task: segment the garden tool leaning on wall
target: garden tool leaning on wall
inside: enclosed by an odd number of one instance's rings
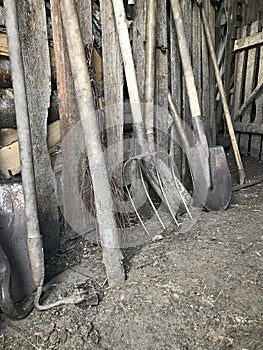
[[[204,31],[206,36],[207,44],[215,72],[215,75],[222,102],[224,112],[229,133],[238,169],[239,175],[239,181],[240,185],[243,185],[245,181],[245,177],[246,177],[239,150],[231,117],[226,96],[226,94],[221,77],[214,48],[212,39],[207,18],[205,10],[202,4],[204,0],[197,0],[198,5],[200,5],[200,9]]]
[[[196,194],[201,202],[207,210],[225,210],[229,204],[232,191],[232,184],[231,177],[224,150],[222,146],[212,147],[208,148],[208,145],[201,118],[201,110],[195,85],[194,78],[184,27],[179,0],[170,0],[177,36],[178,43],[188,96],[192,118],[193,136],[193,140],[191,140],[185,135],[184,139],[188,141],[184,145],[187,158]],[[175,120],[175,125],[179,134],[184,131]],[[170,107],[172,100],[170,95]]]
[[[154,152],[152,129],[152,120],[145,126],[143,119],[132,53],[124,9],[123,2],[118,0],[112,0],[116,24],[125,72],[127,79],[127,85],[130,99],[133,121],[134,136],[136,140],[136,149],[140,148],[140,153],[131,158],[125,163],[123,168],[124,182],[126,186],[127,193],[139,220],[147,234],[150,235],[136,207],[126,181],[127,177],[127,173],[134,162],[138,170],[139,176],[149,202],[162,226],[164,230],[166,226],[154,204],[150,196],[146,183],[148,181],[161,199],[168,209],[176,225],[179,225],[176,215],[180,205],[182,205],[190,218],[192,218],[191,209],[191,197],[177,177],[174,168],[171,158],[166,152]],[[151,80],[147,95],[149,97],[148,106],[151,109],[149,117],[151,120],[153,111],[153,97],[152,95],[154,79],[152,76],[154,61],[153,55],[154,51],[151,45],[155,45],[153,30],[150,34],[148,31],[148,40],[151,35],[151,44],[147,43],[149,56],[148,61],[152,63],[146,76]],[[155,16],[155,4],[151,0],[152,6],[148,6],[148,22],[150,17],[152,22],[148,24],[148,29],[154,26]]]

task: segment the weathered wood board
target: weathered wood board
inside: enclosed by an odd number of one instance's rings
[[[263,46],[258,38],[261,37],[257,34],[262,33],[262,25],[260,21],[256,21],[251,24],[250,29],[246,26],[243,27],[241,33],[241,38],[235,41],[235,47],[239,49],[235,51],[236,60],[235,63],[235,80],[234,89],[233,116],[237,113],[242,105],[250,99],[251,94],[258,85],[262,79],[263,69],[263,61],[262,50]],[[238,121],[234,123],[234,127],[239,137],[239,144],[241,153],[246,155],[250,154],[259,160],[262,159],[262,126],[263,120],[262,116],[263,104],[263,100],[262,93],[259,93],[249,105],[243,111]],[[257,37],[257,41],[253,40]]]
[[[16,129],[2,129],[0,132],[0,169],[7,179],[9,179],[13,176],[17,175],[21,172],[20,161],[18,140],[17,133]],[[48,126],[47,138],[48,144],[48,150],[49,154],[56,153],[56,147],[58,147],[61,140],[60,127],[60,122],[56,121]]]
[[[45,2],[41,0],[32,1],[24,0],[17,2],[20,41],[24,68],[28,107],[32,143],[37,199],[38,210],[40,226],[44,241],[44,246],[48,253],[56,248],[60,235],[58,208],[56,196],[56,184],[54,175],[52,169],[47,147],[47,125],[48,109],[50,105],[50,97],[51,93],[50,80],[50,62],[47,33],[46,21]]]
[[[83,139],[83,135],[81,127],[70,64],[67,51],[67,45],[62,33],[62,24],[60,10],[57,6],[57,3],[53,2],[53,14],[56,19],[56,23],[53,26],[56,62],[58,78],[59,95],[62,102],[60,110],[61,129],[63,162],[62,183],[62,201],[60,204],[68,230],[68,234],[72,235],[71,238],[75,236],[84,234],[94,227],[94,221],[86,207],[87,203],[83,202],[82,190],[85,186],[87,167],[87,162]],[[81,29],[81,33],[83,41],[83,49],[87,44],[92,42],[92,27],[91,2],[79,0],[76,4]]]
[[[109,171],[113,175],[117,185],[121,188],[123,187],[122,174],[123,152],[123,87],[124,83],[122,59],[119,44],[118,35],[116,31],[116,27],[111,0],[106,0],[101,3],[102,42],[103,66],[104,96],[104,106],[106,126],[107,146],[107,163]]]
[[[168,46],[167,33],[168,29],[167,10],[167,2],[162,0],[157,0],[157,18],[156,41],[156,77],[155,100],[157,111],[155,115],[156,141],[157,144],[160,149],[167,151],[169,143],[168,129],[170,121],[167,117],[168,103],[168,74],[169,76],[168,67]]]

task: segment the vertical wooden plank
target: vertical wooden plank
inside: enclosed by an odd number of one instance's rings
[[[157,146],[167,151],[168,149],[168,142],[169,138],[168,134],[169,122],[168,118],[166,117],[168,108],[168,58],[167,25],[167,0],[157,0],[157,22],[156,45],[157,49],[156,52],[156,87],[155,92],[157,111],[155,118],[156,138]]]
[[[91,42],[92,38],[92,8],[91,10],[92,3],[91,1],[81,0],[75,0],[76,9],[78,14],[79,22],[80,25],[82,38],[84,46]]]
[[[226,93],[226,95],[228,98],[228,103],[229,101],[231,85],[232,63],[233,57],[233,50],[234,40],[233,40],[235,35],[234,31],[235,31],[236,20],[237,6],[238,6],[237,2],[233,0],[229,0],[228,3],[228,7],[227,14],[228,12],[227,21],[226,46],[225,49],[224,72],[224,85]]]
[[[190,55],[191,57],[191,53],[192,41],[191,43],[192,35],[192,2],[187,0],[181,0],[181,6],[182,12],[185,31],[187,41]],[[187,90],[184,75],[183,77],[183,81],[182,86],[183,90],[182,99],[182,117],[185,123],[190,126],[192,125],[192,121],[190,108]],[[183,180],[186,184],[190,182],[190,176],[189,169],[187,165],[187,161],[186,156],[183,152],[182,157],[182,178]]]
[[[173,16],[170,10],[170,25],[169,29],[170,45],[169,66],[170,64],[170,79],[171,93],[179,114],[182,115],[182,75],[183,75],[181,67],[181,60],[179,50],[174,22]],[[182,153],[180,145],[173,141],[170,146],[170,153],[174,160],[176,166],[181,176],[182,174]],[[171,140],[176,139],[175,127],[173,125],[171,132]]]
[[[244,101],[245,101],[252,91],[255,86],[255,66],[256,52],[256,48],[252,48],[248,50],[247,67],[245,80]],[[250,146],[249,141],[250,143],[250,135],[248,134],[241,134],[240,137],[240,149],[241,153],[247,155],[249,151]],[[241,117],[242,123],[246,124],[250,122],[252,108],[251,104],[244,112],[242,116]],[[252,35],[258,32],[259,25],[258,21],[251,23],[250,34],[251,35]]]
[[[208,133],[209,139],[208,137],[208,142],[210,146],[215,146],[216,144],[216,137],[217,123],[215,111],[215,85],[216,87],[214,68],[209,54],[209,100],[210,98],[209,105],[209,112],[208,117],[209,119],[207,123],[209,129]],[[215,11],[214,7],[211,3],[211,1],[207,2],[209,17],[210,32],[211,34],[214,46],[215,48]]]
[[[32,143],[34,168],[36,184],[37,200],[40,227],[43,237],[46,252],[50,252],[56,248],[59,240],[59,231],[58,208],[55,192],[56,188],[55,178],[51,166],[50,158],[47,147],[47,124],[48,110],[50,103],[51,88],[50,79],[50,62],[46,23],[45,0],[30,1],[26,0],[17,1],[20,40],[24,67],[27,96],[28,109],[30,124]]]
[[[103,67],[104,93],[105,106],[106,124],[107,146],[108,146],[107,159],[108,166],[111,172],[114,172],[114,178],[121,189],[122,187],[122,172],[123,150],[123,71],[121,53],[120,53],[118,37],[116,30],[115,21],[113,14],[113,9],[111,0],[104,0],[101,4],[102,39]]]
[[[235,70],[234,87],[233,108],[233,114],[235,114],[239,109],[242,103],[242,92],[244,88],[244,84],[245,68],[246,70],[245,63],[245,51],[240,51],[242,52],[237,52],[235,55]],[[247,28],[246,26],[241,29],[240,34],[238,34],[238,38],[243,38],[247,36]]]
[[[58,74],[58,89],[62,104],[60,109],[62,144],[63,159],[62,182],[63,203],[61,203],[63,215],[68,229],[66,234],[73,238],[76,236],[84,234],[94,227],[94,218],[90,215],[82,198],[82,189],[84,185],[87,164],[83,139],[83,134],[80,125],[80,120],[71,70],[65,38],[60,45],[63,50],[62,57],[56,57],[56,64],[60,74]],[[92,40],[91,7],[88,1],[85,7],[85,1],[81,1],[76,2],[80,22],[83,41],[83,47]],[[61,23],[60,11],[52,15],[58,16],[58,21]],[[55,47],[55,52],[59,49]],[[56,44],[55,39],[54,35],[54,44]]]
[[[136,1],[136,16],[134,19],[132,27],[132,46],[133,56],[136,73],[137,81],[139,92],[139,96],[142,103],[144,102],[145,75],[145,51],[146,29],[146,0]]]
[[[212,93],[210,90],[210,73],[209,69],[210,61],[209,53],[208,49],[204,29],[202,26],[201,44],[202,48],[202,97],[201,102],[202,118],[206,135],[207,137],[208,143],[210,143],[210,94]],[[210,12],[209,14],[210,7],[208,6],[209,2],[205,2],[204,4],[207,17],[209,20],[209,24],[210,22]],[[211,26],[210,29],[211,31]]]
[[[261,148],[263,138],[262,135],[252,135],[251,142],[251,147],[250,152],[252,156],[253,156],[257,159],[262,161],[263,159],[263,152]],[[255,99],[256,113],[254,123],[262,124],[263,122],[263,95],[262,93]],[[258,57],[258,67],[259,65],[258,72],[257,83],[262,79],[263,75],[263,45],[257,50],[259,50]],[[262,25],[260,29],[262,30]]]
[[[202,49],[201,42],[201,21],[200,12],[199,8],[197,4],[194,4],[192,10],[192,59],[193,71],[199,100],[201,106],[202,92],[202,71],[203,69],[202,64],[201,47]],[[208,83],[207,81],[206,84]]]
[[[245,84],[246,62],[246,55],[245,51],[240,51],[242,52],[237,52],[235,55],[235,66],[234,87],[233,104],[232,109],[233,115],[238,111],[243,101],[243,92]],[[245,26],[241,29],[237,31],[237,38],[243,38],[247,36],[247,26]],[[240,134],[237,134],[238,143],[240,144]]]

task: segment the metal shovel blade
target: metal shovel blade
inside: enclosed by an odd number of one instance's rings
[[[180,140],[180,145],[186,154],[193,183],[194,191],[194,197],[198,199],[207,210],[212,211],[225,210],[229,204],[232,192],[232,182],[229,168],[223,147],[219,146],[209,148],[209,153],[207,154],[207,150],[202,143],[194,142],[188,142],[191,138],[191,133],[190,129],[184,128],[183,123],[178,113],[170,92],[168,96],[169,105],[174,121],[175,128],[177,133],[177,139]],[[209,167],[207,167],[207,155]]]
[[[207,210],[212,211],[216,211],[225,210],[228,206],[230,202],[232,193],[232,181],[230,172],[226,157],[224,150],[222,146],[217,146],[209,149],[210,159],[210,167],[212,187],[208,191],[204,206]]]

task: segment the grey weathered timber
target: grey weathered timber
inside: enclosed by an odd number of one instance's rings
[[[254,135],[252,138],[251,143],[251,149],[250,151],[252,155],[256,157],[260,160],[262,161],[263,159],[263,136]],[[263,125],[263,95],[261,91],[261,94],[257,97],[255,101],[256,107],[256,116],[254,122],[255,124],[259,124]],[[260,55],[261,59],[259,65],[259,69],[258,78],[263,77],[263,44],[260,49]],[[260,155],[260,151],[261,149],[261,153]]]
[[[83,40],[83,44],[86,45],[90,42],[92,41],[92,1],[82,0],[75,0],[76,9],[78,16],[82,39]]]
[[[155,96],[156,106],[158,107],[157,112],[155,116],[156,138],[157,146],[167,151],[168,147],[168,132],[169,122],[168,118],[165,118],[165,113],[161,113],[162,109],[166,112],[168,109],[168,53],[167,30],[167,2],[162,0],[157,0],[157,20],[156,43],[156,81]]]
[[[257,53],[256,48],[253,48],[249,49],[248,54],[246,65],[245,85],[244,90],[244,101],[248,98],[255,86],[255,69],[256,55]],[[241,134],[240,137],[240,147],[241,153],[246,154],[248,154],[249,149],[250,137],[248,134]],[[250,122],[252,109],[252,105],[250,105],[244,112],[241,118],[242,118],[242,123],[246,124]],[[259,25],[258,21],[251,23],[250,31],[250,35],[253,35],[258,32]]]
[[[137,81],[139,92],[139,96],[142,103],[144,102],[145,75],[145,51],[146,29],[146,0],[137,1],[136,6],[136,16],[134,19],[132,27],[132,45],[133,57],[136,73]]]
[[[188,28],[185,31],[187,41],[189,49],[190,54],[191,56],[191,43],[192,27],[191,22],[192,24],[192,18],[191,14],[192,10],[192,2],[190,1],[185,0],[181,0],[181,7],[183,18],[184,25],[185,29]],[[188,96],[186,86],[185,79],[183,75],[182,85],[182,89],[183,93],[182,98],[182,117],[184,121],[187,125],[191,125],[191,114]],[[190,180],[190,176],[189,169],[187,165],[187,159],[185,154],[183,152],[182,157],[182,177],[183,181]]]
[[[257,159],[262,161],[263,159],[263,153],[262,149],[263,143],[263,139],[262,135],[253,135],[251,139],[250,153],[253,156]],[[256,113],[255,118],[253,122],[254,124],[262,127],[263,125],[263,99],[262,88],[261,91],[255,99]],[[259,49],[259,59],[260,61],[258,63],[259,67],[258,76],[258,82],[262,81],[263,77],[263,44],[262,44]],[[260,26],[261,28],[260,29],[262,30],[262,26]]]
[[[244,88],[245,63],[245,52],[243,51],[241,52],[236,53],[235,58],[235,69],[234,86],[233,107],[233,114],[237,111],[238,111],[243,101],[242,100],[242,92]],[[245,26],[240,30],[238,31],[238,35],[243,38],[246,37],[247,33],[247,27]],[[238,140],[240,139],[240,135],[238,135]]]
[[[201,62],[202,68],[202,98],[201,102],[202,108],[202,118],[208,142],[209,142],[210,138],[210,125],[209,121],[210,107],[210,88],[209,84],[210,80],[209,67],[209,52],[207,46],[206,39],[203,27],[201,29],[202,36],[201,34],[202,57],[202,64]]]
[[[121,188],[123,187],[122,178],[123,148],[123,70],[121,54],[119,48],[119,44],[113,12],[112,4],[111,0],[104,0],[101,4],[102,43],[103,65],[104,98],[105,119],[107,140],[107,165],[117,184]]]
[[[210,98],[209,107],[209,111],[207,117],[209,119],[207,123],[209,129],[208,133],[209,135],[208,139],[208,143],[211,147],[216,145],[216,141],[217,123],[215,111],[215,85],[216,87],[214,69],[211,59],[209,54],[209,67],[208,65],[209,73],[209,100]],[[204,8],[206,9],[209,19],[210,31],[212,39],[215,48],[215,12],[214,7],[211,2],[212,1],[207,1]],[[204,70],[205,66],[201,68]],[[203,78],[203,82],[204,84],[204,80]]]
[[[120,250],[118,232],[114,215],[114,208],[109,180],[99,132],[98,122],[94,106],[94,100],[92,94],[91,84],[81,37],[80,30],[73,0],[62,0],[61,5],[62,21],[65,32],[68,50],[74,83],[75,91],[83,134],[88,156],[91,177],[94,190],[94,198],[96,209],[96,214],[101,242],[103,249],[103,260],[106,268],[108,280],[110,286],[119,285],[124,282],[124,272],[122,264],[123,257]]]
[[[19,27],[19,31],[24,68],[29,118],[32,142],[34,168],[37,196],[37,201],[41,232],[42,232],[45,247],[47,252],[54,250],[57,246],[59,238],[59,230],[58,207],[55,193],[56,189],[55,178],[51,168],[51,164],[49,154],[47,148],[47,124],[48,110],[50,103],[51,88],[50,87],[50,63],[48,43],[46,23],[45,0],[37,0],[33,2],[26,0],[22,0],[17,3]]]
[[[263,124],[255,123],[251,123],[235,122],[234,124],[234,128],[236,132],[247,133],[247,134],[250,133],[263,135]],[[253,154],[257,156],[258,159],[260,148],[255,148],[257,149],[253,149],[256,154]],[[253,135],[252,138],[253,138],[258,135]],[[260,143],[259,142],[259,147],[260,147]]]
[[[85,187],[86,181],[85,175],[87,168],[87,162],[84,149],[83,137],[82,130],[80,126],[80,120],[74,88],[70,64],[66,48],[66,43],[63,37],[62,28],[61,15],[58,2],[51,1],[52,9],[53,31],[53,37],[56,63],[58,86],[58,92],[61,102],[59,114],[60,112],[63,163],[62,178],[62,203],[60,203],[67,228],[71,228],[68,233],[73,231],[72,238],[76,235],[84,234],[95,227],[94,220],[87,210],[82,198],[82,191]],[[91,6],[89,2],[79,1],[76,4],[79,14],[79,20],[81,24],[81,29],[83,46],[92,40],[91,10]]]
[[[234,51],[242,50],[245,49],[250,48],[257,45],[263,44],[263,32],[257,32],[254,34],[251,33],[248,37],[235,40],[234,49]]]
[[[169,28],[170,48],[169,62],[170,68],[170,78],[171,94],[179,114],[182,118],[182,79],[183,73],[181,68],[181,64],[179,50],[175,28],[173,16],[170,10],[170,24]],[[177,136],[174,125],[171,130],[171,136],[170,153],[173,158],[180,175],[182,175],[182,153],[180,145],[176,141]],[[175,140],[175,142],[172,141]]]

